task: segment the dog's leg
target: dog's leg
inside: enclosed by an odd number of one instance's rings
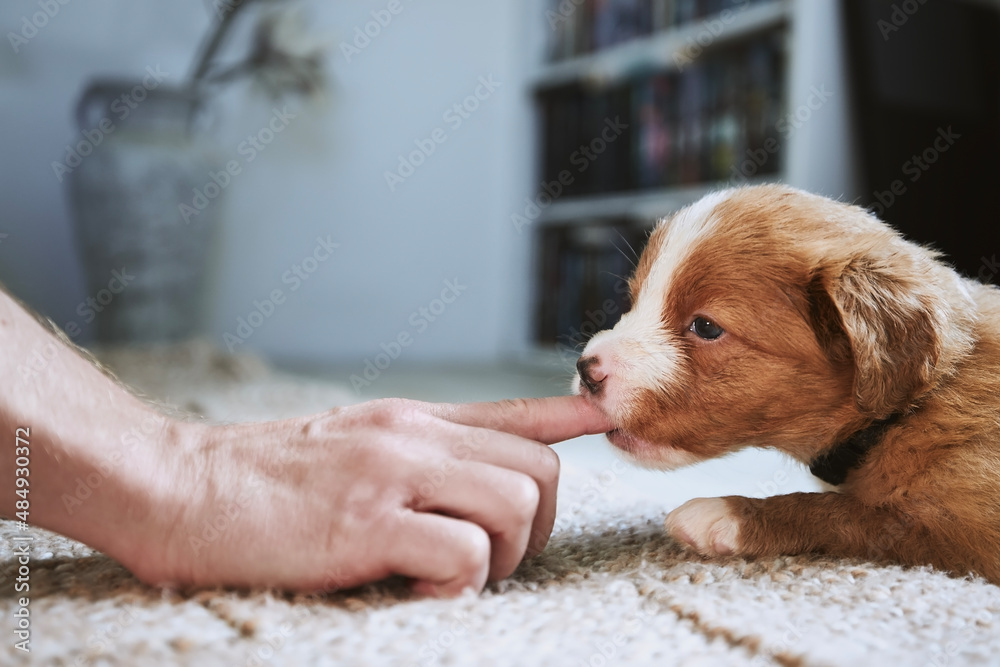
[[[754,500],[738,496],[691,500],[670,513],[664,525],[673,537],[700,554],[707,556],[725,555],[768,556],[820,553],[876,560],[888,558],[905,562],[919,562],[927,555],[914,553],[925,551],[919,544],[920,529],[913,519],[899,512],[868,506],[851,496],[837,493],[796,493]]]

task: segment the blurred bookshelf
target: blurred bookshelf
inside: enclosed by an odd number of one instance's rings
[[[584,2],[568,18],[558,14],[558,7],[548,9],[552,36],[548,49],[548,61],[534,78],[534,87],[541,88],[585,81],[596,83],[627,77],[635,70],[667,70],[697,58],[697,46],[709,50],[783,24],[789,17],[789,0],[721,0],[713,2],[688,2],[668,0],[629,1],[617,3],[609,2]],[[604,21],[612,23],[618,30],[602,30],[616,35],[602,44],[579,36],[594,33],[601,16],[595,17],[592,9],[599,4],[610,14],[616,7],[632,10],[617,20],[605,14]],[[717,26],[704,24],[718,19],[723,29],[713,31]],[[711,40],[703,35],[707,30]]]
[[[625,283],[655,221],[725,185],[785,179],[785,148],[778,131],[788,105],[788,54],[793,1],[784,0],[551,0],[545,11],[550,30],[545,63],[532,79],[531,90],[536,102],[539,141],[536,157],[537,219],[533,220],[533,329],[528,361],[567,368],[574,362],[582,343],[597,330],[613,326],[627,306]]]

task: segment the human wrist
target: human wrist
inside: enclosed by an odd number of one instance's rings
[[[38,465],[38,477],[44,487],[44,501],[31,522],[80,541],[112,557],[145,581],[155,579],[164,568],[170,534],[182,513],[185,502],[190,502],[196,484],[190,473],[203,425],[173,419],[138,400],[118,415],[113,428],[108,428],[95,440],[93,429],[80,428],[56,447],[47,447]]]
[[[121,544],[118,559],[144,582],[154,585],[214,585],[221,582],[238,583],[248,580],[257,566],[252,561],[231,563],[234,553],[246,553],[247,538],[255,539],[255,534],[242,529],[260,507],[258,495],[275,469],[271,456],[285,440],[286,430],[294,421],[208,425],[179,422],[171,425],[170,434],[163,438],[162,457],[158,464],[157,488],[152,495],[156,505],[164,509],[144,527],[156,526],[155,530],[146,530],[147,538]],[[249,573],[241,577],[241,570]]]
[[[115,516],[117,525],[105,524],[102,529],[107,545],[105,553],[119,561],[145,583],[164,585],[184,578],[178,574],[184,559],[182,543],[187,515],[200,503],[203,494],[200,479],[205,473],[203,445],[206,432],[214,427],[157,415],[152,419],[163,419],[162,427],[154,437],[134,448],[132,456],[121,469],[122,474],[116,478],[113,490],[122,500],[106,510]]]

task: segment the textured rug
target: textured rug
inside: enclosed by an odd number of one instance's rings
[[[664,509],[631,495],[627,484],[607,484],[607,471],[563,470],[556,532],[546,552],[523,564],[509,580],[489,586],[482,594],[446,601],[413,598],[399,580],[316,596],[291,596],[269,591],[204,591],[186,595],[145,587],[112,560],[78,543],[34,528],[30,582],[31,654],[17,651],[14,537],[21,535],[10,522],[0,522],[0,609],[3,625],[0,664],[79,665],[464,665],[559,665],[599,667],[614,665],[676,665],[694,667],[745,665],[901,665],[905,666],[1000,665],[1000,589],[979,579],[959,579],[925,568],[910,569],[823,558],[798,557],[750,562],[736,558],[708,562],[685,554],[661,531]],[[353,401],[348,389],[273,372],[256,358],[222,356],[209,346],[196,344],[157,351],[109,351],[100,355],[123,379],[168,404],[215,420],[266,419],[312,412]]]

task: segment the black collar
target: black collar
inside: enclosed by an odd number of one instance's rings
[[[902,413],[896,413],[884,419],[874,422],[868,426],[856,432],[844,440],[836,444],[827,452],[813,460],[810,466],[811,474],[832,485],[839,485],[844,482],[850,470],[860,466],[869,451],[881,442],[886,431],[900,419]]]

